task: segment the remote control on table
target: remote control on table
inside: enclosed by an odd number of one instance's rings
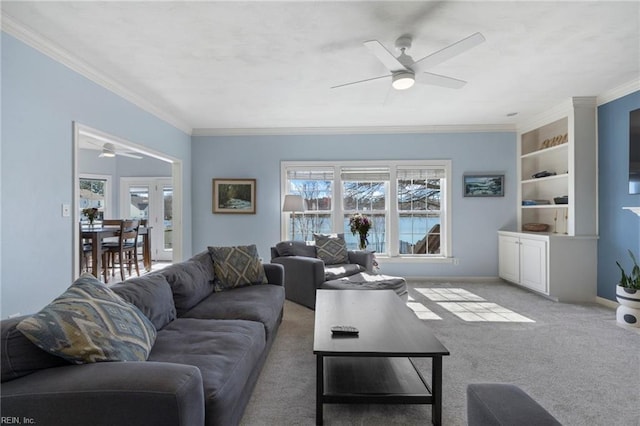
[[[332,326],[331,330],[333,334],[346,335],[356,335],[360,332],[359,331],[356,327],[350,326]]]

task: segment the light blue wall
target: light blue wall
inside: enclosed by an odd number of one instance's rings
[[[16,312],[28,313],[37,310],[67,287],[71,282],[72,220],[61,216],[61,204],[72,202],[72,125],[74,121],[183,160],[184,257],[202,250],[208,245],[257,243],[261,256],[269,260],[269,247],[280,239],[280,162],[286,160],[322,160],[451,159],[453,163],[453,254],[461,264],[385,264],[383,272],[407,276],[497,276],[497,229],[515,229],[516,205],[516,133],[481,133],[297,136],[191,137],[2,32],[2,106],[0,266],[1,318]],[[640,195],[627,194],[628,112],[640,107],[640,91],[598,107],[599,182],[598,296],[614,299],[614,285],[618,277],[615,260],[626,260],[628,247],[640,255],[640,220],[621,206],[640,206]],[[257,215],[212,215],[211,210],[211,178],[257,178]],[[478,199],[462,197],[462,174],[472,172],[505,173],[505,197]],[[115,178],[122,175],[116,167]]]
[[[0,318],[18,312],[25,314],[36,311],[55,297],[72,283],[72,218],[61,216],[61,204],[72,202],[72,189],[73,145],[72,126],[74,121],[158,151],[183,161],[184,231],[184,256],[191,255],[191,149],[190,136],[8,35],[2,32],[2,81],[2,117],[1,192],[2,204],[0,278],[1,295]]]
[[[599,208],[598,274],[598,296],[615,301],[615,287],[621,275],[615,263],[617,259],[627,270],[632,266],[627,250],[631,249],[636,256],[640,256],[640,218],[631,212],[621,208],[631,206],[640,206],[640,194],[632,195],[628,194],[629,128],[629,112],[640,107],[640,91],[599,106],[598,114]]]
[[[280,240],[280,162],[288,160],[368,160],[451,159],[453,166],[453,255],[460,260],[460,265],[444,264],[385,264],[382,272],[407,276],[497,276],[497,230],[503,228],[516,229],[516,133],[450,133],[446,134],[405,134],[216,137],[192,137],[193,173],[192,189],[193,205],[193,252],[203,250],[208,245],[257,244],[260,255],[266,260],[270,259],[269,248]],[[253,215],[232,215],[212,214],[212,178],[257,178],[257,213]],[[462,194],[462,174],[472,172],[505,173],[505,197],[491,198],[464,198]]]

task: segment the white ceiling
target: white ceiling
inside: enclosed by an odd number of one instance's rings
[[[64,56],[70,65],[186,131],[200,134],[230,131],[227,129],[420,127],[462,125],[512,128],[517,122],[549,108],[573,96],[597,96],[623,86],[640,87],[640,2],[552,2],[496,1],[455,2],[257,1],[213,2],[52,2],[2,1],[3,28],[10,33],[44,46],[52,56]],[[393,52],[394,40],[405,33],[413,36],[413,46],[409,52],[416,60],[476,32],[482,32],[486,42],[428,71],[469,81],[462,89],[448,89],[417,84],[405,92],[393,92],[387,79],[331,90],[330,86],[387,74],[385,68],[361,43],[375,38]],[[505,116],[513,111],[520,113],[515,117]]]

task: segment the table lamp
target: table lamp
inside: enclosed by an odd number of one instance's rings
[[[286,194],[285,196],[282,211],[285,212],[292,212],[292,240],[296,239],[295,238],[295,211],[304,211],[304,201],[301,195]]]

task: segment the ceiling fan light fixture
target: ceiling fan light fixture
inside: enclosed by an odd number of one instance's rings
[[[413,73],[409,72],[398,72],[393,75],[392,80],[392,87],[397,90],[404,90],[408,89],[413,86],[415,82],[415,78]]]
[[[102,153],[98,156],[101,158],[105,157],[108,158],[112,158],[116,156],[115,151],[115,146],[111,143],[105,143],[103,146]]]

